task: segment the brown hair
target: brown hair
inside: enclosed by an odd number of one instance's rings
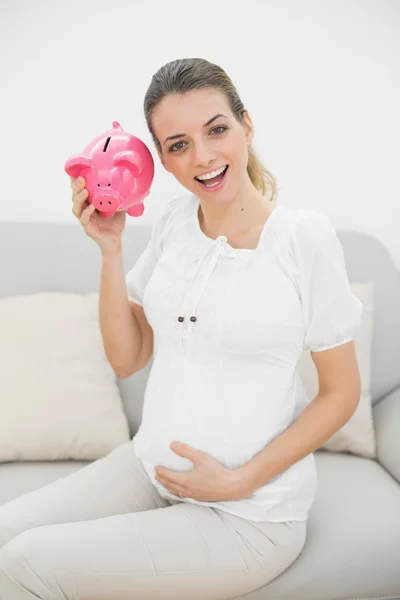
[[[183,94],[194,89],[210,88],[225,95],[228,101],[231,111],[239,123],[243,123],[243,113],[247,112],[232,81],[221,67],[201,58],[185,58],[172,61],[161,67],[153,76],[144,99],[144,113],[148,128],[155,144],[162,156],[162,150],[161,145],[152,128],[151,119],[152,114],[158,103],[169,94]],[[261,162],[250,143],[248,147],[248,158],[247,171],[254,186],[265,196],[269,191],[269,201],[274,202],[276,194],[276,180]]]

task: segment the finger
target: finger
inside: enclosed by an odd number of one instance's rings
[[[77,184],[79,182],[77,181],[79,177],[75,178],[71,176],[70,177],[70,185],[72,189],[76,189],[75,188]]]
[[[80,189],[82,190],[76,195],[76,199],[82,204],[85,199],[86,199],[88,195],[88,191],[85,187],[84,189]]]
[[[162,477],[171,481],[172,482],[178,482],[177,479],[181,474],[178,472],[161,466],[157,466],[155,470],[156,474]]]
[[[156,477],[157,477],[168,485],[179,485],[179,481],[177,481],[177,474],[174,472],[169,471],[165,469],[161,470],[163,471],[157,470],[156,473]]]
[[[79,193],[75,195],[74,202],[74,203],[80,213],[84,209],[84,204],[88,195],[88,193],[86,189],[82,189]]]
[[[168,483],[169,482],[162,481],[158,479],[158,481],[162,484],[164,488],[170,492],[172,494],[179,496],[179,492],[182,491],[181,489]]]
[[[155,477],[162,485],[168,489],[174,490],[179,492],[179,491],[187,489],[186,488],[186,486],[184,482],[180,482],[161,475],[156,475]]]
[[[75,179],[72,183],[72,187],[73,191],[72,196],[72,202],[75,203],[75,202],[77,199],[77,198],[83,189],[87,189],[83,187],[85,185],[78,182]]]
[[[76,178],[74,178],[70,177],[71,183],[71,187],[74,191],[78,192],[85,187],[86,183],[85,179],[81,176],[80,176]]]
[[[83,210],[89,205],[87,202],[85,207],[85,204],[88,193],[86,189],[85,189],[80,192],[81,193],[75,194],[74,192],[73,198],[73,202],[72,213],[80,219],[82,215]]]
[[[76,181],[76,186],[80,189],[84,188],[86,184],[86,183],[85,179],[81,176],[79,176]],[[78,181],[79,178],[79,183]]]
[[[95,209],[94,205],[92,204],[91,204],[87,207],[86,207],[82,213],[80,220],[81,224],[85,226],[89,223],[91,215],[92,215]]]
[[[155,476],[155,479],[161,483],[162,485],[168,489],[172,488],[173,486],[172,482],[163,477],[159,476]]]

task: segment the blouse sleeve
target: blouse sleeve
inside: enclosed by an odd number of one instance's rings
[[[159,259],[163,250],[164,244],[171,227],[172,218],[175,208],[177,199],[173,198],[168,202],[166,207],[152,229],[148,243],[142,253],[137,259],[130,271],[127,274],[125,279],[127,291],[128,299],[137,304],[143,306],[143,295],[152,274],[155,266]]]
[[[346,268],[343,249],[333,225],[327,216],[317,211],[309,210],[304,210],[295,237],[296,252],[298,263],[299,286],[305,325],[305,335],[302,349],[317,352],[329,349],[351,341],[354,337],[356,331],[360,324],[364,306],[351,289]]]

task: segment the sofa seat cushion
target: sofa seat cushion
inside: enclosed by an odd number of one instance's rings
[[[400,486],[375,460],[344,454],[338,454],[320,450],[315,453],[318,476],[317,494],[309,516],[307,541],[299,557],[288,569],[269,584],[240,598],[249,600],[344,600],[383,597],[400,598]],[[87,462],[62,461],[58,462],[20,462],[0,464],[0,505],[22,494],[38,488],[85,466]]]
[[[0,463],[0,506],[17,497],[46,485],[83,467],[91,461],[27,461],[25,462],[8,462]]]
[[[269,584],[240,598],[249,600],[359,600],[381,598],[400,599],[400,487],[393,477],[374,460],[349,454],[335,453],[320,450],[315,453],[318,476],[317,494],[309,515],[307,540],[302,552],[295,562],[283,573]]]

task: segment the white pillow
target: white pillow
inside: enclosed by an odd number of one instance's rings
[[[39,293],[37,294],[0,298],[0,462],[14,461],[93,460],[103,457],[118,446],[130,440],[129,424],[124,410],[115,373],[106,357],[101,336],[98,312],[99,294]]]
[[[370,390],[371,376],[371,358],[374,306],[373,302],[374,282],[367,283],[351,283],[351,289],[363,304],[363,312],[360,326],[356,332],[354,340],[361,381],[361,392],[359,404],[349,421],[319,448],[334,452],[347,452],[369,458],[376,458],[376,443],[372,409],[372,399]],[[318,393],[318,373],[309,351],[304,351],[299,362],[299,373],[310,400],[314,398]]]

